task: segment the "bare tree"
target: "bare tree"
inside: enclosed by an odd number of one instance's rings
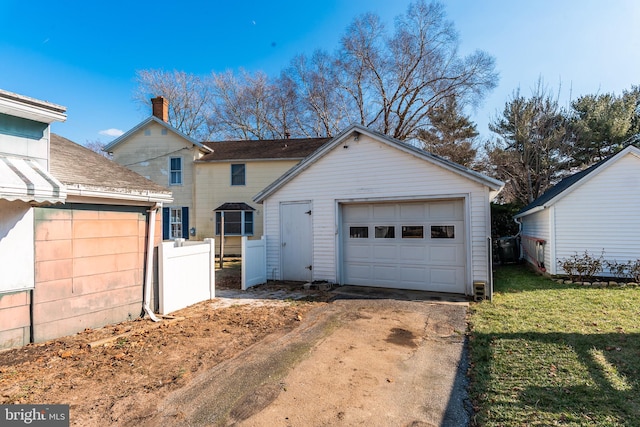
[[[104,152],[104,148],[107,144],[103,143],[99,139],[95,140],[87,140],[84,145],[85,147],[98,154],[109,159],[113,158],[110,154],[105,151]]]
[[[428,124],[431,110],[454,96],[462,106],[479,102],[487,92],[495,87],[497,80],[493,58],[480,50],[462,59],[458,54],[459,39],[452,23],[446,19],[443,4],[419,2],[410,5],[406,14],[396,18],[395,34],[388,37],[377,15],[368,14],[356,19],[342,39],[338,62],[346,78],[342,80],[343,87],[353,98],[360,123],[400,139],[415,137],[417,130]]]
[[[210,89],[208,84],[199,77],[176,70],[170,72],[152,69],[136,71],[136,81],[138,85],[134,93],[134,100],[150,111],[150,99],[157,96],[162,96],[169,102],[168,123],[188,136],[196,139],[205,140],[210,138],[211,132],[207,125],[207,118],[211,113],[206,109],[210,104]]]
[[[477,103],[496,85],[497,79],[493,58],[480,50],[462,58],[458,53],[459,39],[452,23],[447,21],[443,4],[419,0],[409,6],[407,13],[396,18],[395,31],[390,35],[377,15],[368,13],[356,18],[346,30],[334,54],[316,50],[310,58],[303,55],[296,56],[278,78],[270,78],[260,71],[253,74],[245,71],[214,74],[205,80],[179,72],[169,73],[151,70],[138,72],[139,89],[136,97],[146,105],[150,95],[165,95],[171,106],[170,123],[189,135],[214,135],[219,138],[270,138],[286,136],[333,136],[351,123],[358,123],[399,139],[414,138],[419,130],[429,125],[432,111],[454,97],[462,108]]]

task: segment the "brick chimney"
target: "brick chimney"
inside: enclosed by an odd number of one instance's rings
[[[168,101],[161,96],[151,99],[152,103],[152,114],[156,117],[165,122],[168,122]]]

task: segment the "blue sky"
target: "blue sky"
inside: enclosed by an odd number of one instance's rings
[[[68,118],[64,124],[54,124],[53,131],[79,143],[98,140],[106,143],[113,139],[108,130],[127,131],[150,114],[150,107],[141,109],[132,99],[136,70],[154,68],[175,69],[199,75],[243,68],[252,71],[262,70],[269,74],[277,74],[295,54],[309,53],[318,48],[333,50],[345,28],[355,16],[367,12],[378,13],[390,27],[394,17],[406,11],[409,0],[328,0],[309,2],[286,0],[256,1],[168,1],[116,0],[105,2],[65,0],[57,2],[36,0],[0,0],[0,88],[66,106]],[[499,85],[471,115],[483,137],[490,137],[487,124],[501,112],[507,99],[519,87],[527,96],[540,76],[553,91],[559,91],[562,105],[583,94],[613,92],[618,93],[640,83],[640,3],[636,0],[539,0],[533,1],[499,0],[446,0],[444,4],[460,35],[462,55],[481,48],[495,57],[500,79]]]

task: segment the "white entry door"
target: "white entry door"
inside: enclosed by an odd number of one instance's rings
[[[282,240],[281,241],[282,279],[290,281],[312,281],[312,211],[310,202],[293,202],[281,204],[280,215]]]
[[[342,228],[344,284],[434,291],[441,292],[464,293],[466,272],[465,251],[464,203],[462,199],[417,202],[342,205]]]

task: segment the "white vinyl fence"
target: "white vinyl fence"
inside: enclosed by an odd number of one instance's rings
[[[260,240],[249,240],[246,236],[242,236],[242,290],[246,290],[250,287],[260,284],[266,283],[267,274],[266,257],[266,239],[264,235]]]
[[[214,239],[207,238],[202,242],[187,242],[183,239],[176,239],[176,241],[164,242],[159,246],[158,266],[159,270],[159,308],[160,314],[167,314],[205,300],[215,298],[215,265],[214,261],[215,253]]]

